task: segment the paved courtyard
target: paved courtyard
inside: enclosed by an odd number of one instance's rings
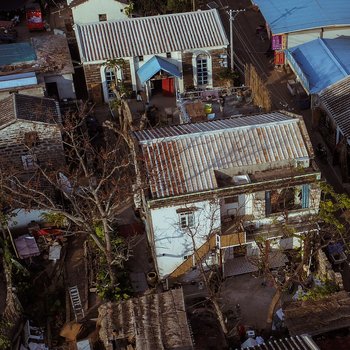
[[[224,311],[231,310],[235,310],[236,304],[240,304],[241,322],[246,328],[251,327],[255,329],[263,329],[266,325],[267,314],[270,303],[275,292],[275,290],[269,283],[265,286],[262,285],[263,279],[262,277],[254,277],[250,274],[243,275],[232,277],[227,279],[223,282],[221,294],[221,302]]]

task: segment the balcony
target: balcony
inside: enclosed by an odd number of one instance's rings
[[[221,248],[226,248],[231,246],[235,246],[239,245],[246,244],[246,234],[240,220],[237,220],[237,218],[223,217],[221,227],[220,244]]]

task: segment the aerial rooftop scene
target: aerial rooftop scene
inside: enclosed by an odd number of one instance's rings
[[[350,59],[350,1],[344,0],[27,0],[0,1],[0,350],[234,350],[239,349],[350,350]]]

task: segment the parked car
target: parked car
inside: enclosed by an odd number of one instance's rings
[[[17,31],[14,29],[0,29],[0,42],[3,43],[13,43],[16,41],[17,37]]]

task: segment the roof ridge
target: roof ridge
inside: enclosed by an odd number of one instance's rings
[[[225,127],[226,126],[222,126],[222,128],[211,130],[200,130],[194,131],[187,133],[183,133],[179,135],[158,136],[150,139],[140,140],[138,144],[145,144],[153,142],[157,142],[158,140],[167,141],[175,139],[184,138],[190,138],[194,136],[200,136],[207,135],[218,134],[222,132],[228,132],[236,130],[242,130],[251,128],[264,127],[273,125],[288,124],[292,122],[297,123],[301,121],[298,118],[294,118],[285,114],[281,113],[288,118],[284,120],[272,121],[258,123],[245,125]],[[174,127],[179,126],[185,125],[200,124],[217,122],[223,120],[229,120],[242,118],[246,118],[247,116],[236,118],[235,117],[223,119],[218,119],[218,120],[193,123],[175,125]],[[164,127],[162,128],[155,128],[158,129],[164,129],[168,127]],[[258,114],[251,116],[260,116]],[[171,128],[171,126],[167,128]],[[138,133],[137,131],[134,133]]]
[[[329,56],[337,67],[341,70],[344,75],[344,76],[348,76],[348,74],[343,66],[339,61],[337,57],[333,51],[333,50],[330,49],[325,41],[326,40],[322,38],[318,38],[318,39],[321,43],[322,46],[328,54]]]
[[[162,14],[150,16],[141,17],[129,18],[124,18],[116,20],[104,21],[98,21],[89,23],[79,24],[75,24],[75,26],[80,27],[86,27],[92,25],[97,25],[95,24],[102,25],[115,23],[128,22],[132,22],[145,21],[151,20],[156,18],[177,17],[183,16],[186,15],[194,15],[200,13],[207,13],[212,12],[218,14],[217,10],[215,9],[211,9],[207,10],[201,10],[184,12],[167,14]]]

